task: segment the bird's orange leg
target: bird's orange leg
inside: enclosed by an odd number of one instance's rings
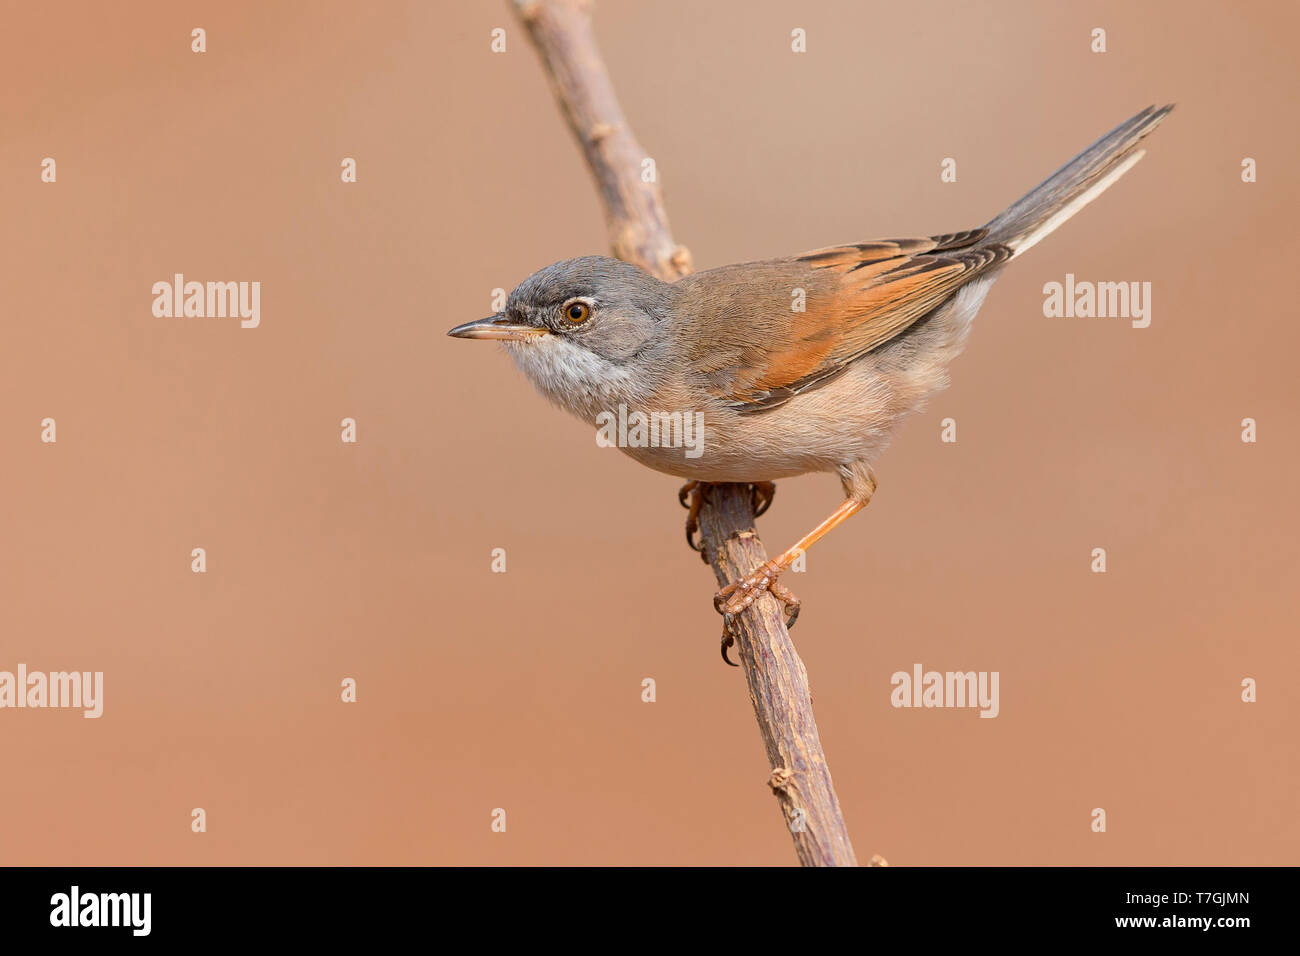
[[[748,607],[765,591],[769,590],[787,607],[788,615],[787,627],[792,626],[797,618],[800,606],[797,598],[776,579],[815,543],[843,522],[866,506],[876,489],[876,480],[869,467],[863,464],[842,467],[840,472],[847,499],[824,521],[776,558],[765,563],[745,578],[727,585],[716,593],[714,600],[715,608],[724,615],[736,614]]]

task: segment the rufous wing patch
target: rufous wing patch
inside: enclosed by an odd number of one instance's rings
[[[827,270],[839,275],[828,299],[811,305],[805,313],[792,313],[784,330],[763,332],[767,339],[745,348],[747,367],[735,369],[721,397],[741,410],[757,412],[777,407],[794,396],[832,380],[858,358],[900,335],[976,275],[1009,258],[1011,251],[1001,244],[977,245],[988,233],[979,229],[927,238],[884,240],[829,247],[802,254],[793,260],[811,271]]]

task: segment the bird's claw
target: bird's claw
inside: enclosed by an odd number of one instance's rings
[[[698,481],[690,481],[679,489],[679,501],[683,507],[689,509],[685,527],[686,539],[689,547],[698,552],[705,563],[708,561],[703,540],[696,541],[695,536],[699,530],[699,513],[703,503],[706,483]]]
[[[773,560],[769,560],[748,576],[725,586],[714,595],[714,606],[718,612],[728,618],[748,608],[764,591],[768,591],[784,605],[787,613],[786,628],[792,628],[797,620],[801,607],[799,599],[777,579],[785,569]]]
[[[679,501],[683,508],[690,508],[689,498],[699,487],[700,482],[692,480],[683,485],[678,491]]]
[[[732,621],[730,615],[724,615],[724,624],[721,642],[721,654],[722,658],[727,665],[734,667],[740,666],[732,661],[728,654],[728,649],[736,644],[735,638],[731,628]]]
[[[706,564],[708,559],[704,542],[695,538],[699,531],[699,515],[709,483],[693,480],[683,485],[678,491],[679,503],[688,510],[685,530],[688,546],[700,554]],[[753,498],[754,517],[759,517],[767,511],[773,500],[776,488],[775,481],[752,482],[751,487]]]

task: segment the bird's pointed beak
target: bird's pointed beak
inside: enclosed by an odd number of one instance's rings
[[[448,331],[448,336],[471,339],[524,340],[547,334],[548,330],[540,327],[512,323],[507,320],[504,315],[498,314],[456,326]]]

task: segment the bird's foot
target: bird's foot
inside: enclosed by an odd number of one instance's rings
[[[770,591],[787,609],[787,628],[793,627],[800,610],[800,600],[776,579],[785,568],[776,561],[769,561],[746,578],[728,585],[717,592],[714,599],[715,608],[724,616],[724,628],[721,643],[721,656],[728,665],[737,666],[729,657],[728,650],[736,644],[731,624],[733,616],[748,607],[764,591]],[[702,559],[708,564],[708,558],[703,540],[695,540],[699,529],[699,516],[709,484],[701,481],[691,481],[679,488],[679,501],[688,511],[685,529],[688,545],[701,554]],[[750,483],[755,518],[765,513],[770,506],[775,495],[776,485],[771,480]]]
[[[724,626],[721,644],[721,656],[728,665],[737,666],[728,656],[728,649],[736,644],[732,628],[733,617],[753,603],[762,592],[768,591],[784,605],[787,612],[786,628],[792,628],[797,620],[801,605],[799,599],[777,579],[783,570],[776,561],[768,561],[749,576],[726,586],[717,592],[714,599],[715,608],[724,616]]]
[[[709,563],[703,541],[695,539],[699,529],[699,515],[708,486],[707,482],[693,480],[688,482],[679,489],[679,501],[688,512],[685,528],[688,546],[699,553],[704,561]],[[774,499],[776,488],[775,482],[769,481],[752,482],[753,505],[756,518],[765,513]]]
[[[688,546],[699,553],[704,563],[708,562],[703,541],[697,541],[695,536],[699,529],[699,523],[698,516],[704,500],[704,495],[708,484],[698,481],[689,481],[679,489],[679,501],[688,511],[685,528]]]
[[[764,591],[768,591],[784,605],[787,612],[787,629],[793,627],[798,617],[801,607],[799,599],[777,579],[786,568],[777,561],[769,560],[746,577],[725,586],[716,593],[714,599],[715,610],[728,617],[739,613],[751,605]]]

